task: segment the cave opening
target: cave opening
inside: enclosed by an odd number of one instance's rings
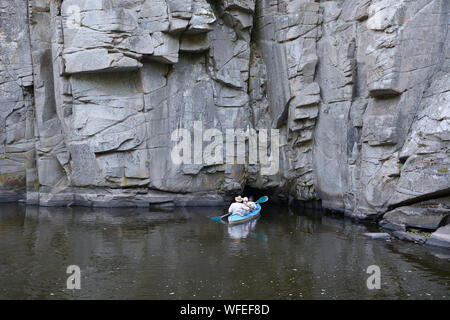
[[[264,196],[270,196],[267,191],[268,190],[264,190],[256,188],[249,186],[246,185],[243,190],[242,195],[244,197],[248,197],[252,196],[254,198],[254,202],[255,201]]]
[[[305,210],[320,211],[323,209],[321,201],[317,199],[311,200],[297,200],[292,197],[289,197],[289,195],[281,189],[262,188],[258,188],[247,185],[246,184],[241,194],[242,197],[248,197],[252,196],[255,201],[264,196],[268,196],[269,200],[265,205],[273,205],[279,207],[288,207],[294,210]],[[332,211],[328,212],[332,214]]]
[[[278,189],[271,189],[269,188],[265,189],[253,187],[249,185],[245,185],[245,186],[242,192],[241,196],[246,197],[250,197],[251,195],[254,199],[254,201],[255,201],[264,196],[268,196],[269,198],[269,204],[274,204],[278,205],[287,206],[288,204],[288,199],[285,197],[283,192],[282,192]]]

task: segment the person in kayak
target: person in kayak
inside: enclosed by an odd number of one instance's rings
[[[253,198],[251,195],[249,198],[245,197],[243,199],[243,203],[248,207],[250,212],[251,212],[256,209],[257,209],[257,205],[256,204],[253,200]]]
[[[243,203],[244,199],[240,196],[239,196],[235,198],[235,202],[231,204],[228,210],[228,213],[233,214],[237,214],[241,216],[244,216],[249,213],[249,207]]]

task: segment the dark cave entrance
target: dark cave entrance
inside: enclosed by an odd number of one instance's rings
[[[258,200],[260,197],[268,195],[270,199],[271,193],[266,190],[262,190],[257,188],[254,188],[249,186],[245,186],[243,190],[242,195],[244,197],[248,197],[252,196],[254,199],[254,201]]]
[[[296,200],[289,196],[289,194],[281,189],[276,188],[272,188],[262,189],[246,185],[243,190],[241,194],[242,197],[248,197],[253,196],[255,202],[257,200],[263,196],[269,196],[269,202],[265,205],[271,205],[285,207],[283,206],[288,206],[292,208],[301,209],[309,209],[315,210],[322,209],[322,205],[320,200]]]
[[[255,201],[264,196],[268,196],[269,200],[268,204],[287,206],[289,202],[289,199],[283,191],[279,189],[273,189],[269,188],[265,189],[257,188],[247,185],[246,185],[243,190],[241,194],[242,197],[248,197],[252,196]]]

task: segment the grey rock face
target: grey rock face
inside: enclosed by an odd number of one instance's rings
[[[393,234],[397,239],[406,241],[418,243],[423,244],[427,243],[427,237],[421,235],[415,234],[410,233],[402,231],[394,231]]]
[[[443,199],[450,194],[450,96],[450,45],[448,27],[450,4],[445,0],[355,0],[333,1],[293,0],[237,0],[217,1],[195,0],[55,0],[0,0],[0,202],[26,199],[28,203],[47,205],[75,204],[105,206],[129,206],[209,204],[221,203],[247,186],[270,191],[276,200],[321,200],[325,207],[342,211],[357,219],[383,218],[383,226],[401,230],[411,227],[436,229],[445,214],[424,200]],[[176,129],[186,128],[194,135],[194,125],[198,120],[204,125],[196,133],[213,128],[225,133],[227,129],[280,130],[279,171],[268,175],[262,172],[262,165],[236,159],[234,166],[223,161],[176,164],[170,159],[174,143],[170,136]]]
[[[26,193],[27,179],[33,182],[36,172],[30,168],[30,164],[33,160],[34,154],[33,87],[33,69],[30,54],[30,46],[27,19],[27,9],[24,1],[2,1],[0,8],[0,117],[0,201],[15,201],[22,198]]]
[[[450,224],[440,228],[435,232],[433,233],[429,239],[428,238],[427,244],[435,246],[444,247],[450,248]]]
[[[445,53],[449,48],[448,27],[448,1],[384,1],[346,1],[341,5],[331,2],[324,2],[323,36],[318,43],[322,53],[319,57],[318,80],[321,90],[322,104],[315,136],[316,190],[326,206],[344,211],[355,218],[378,218],[391,208],[418,202],[448,194],[450,178],[447,170],[448,150],[448,118],[444,114],[450,109],[447,95],[449,60]],[[429,38],[421,36],[427,29],[432,34]]]
[[[450,216],[450,210],[442,208],[426,208],[404,207],[399,207],[384,214],[383,219],[380,223],[385,229],[398,230],[405,230],[409,228],[415,228],[431,230],[436,230],[444,219],[448,216]]]

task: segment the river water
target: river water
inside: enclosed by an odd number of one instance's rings
[[[0,206],[0,299],[400,299],[450,299],[450,251],[397,241],[372,240],[364,236],[363,232],[378,231],[375,224],[358,224],[338,216],[326,215],[321,211],[264,206],[259,220],[244,225],[232,227],[212,221],[211,217],[224,214],[224,208],[127,209],[61,208],[42,208],[17,204]],[[69,265],[78,265],[81,271],[81,290],[70,290],[65,286],[69,276],[66,272]],[[381,289],[369,290],[367,286],[367,268],[372,265],[379,265],[381,273]]]

